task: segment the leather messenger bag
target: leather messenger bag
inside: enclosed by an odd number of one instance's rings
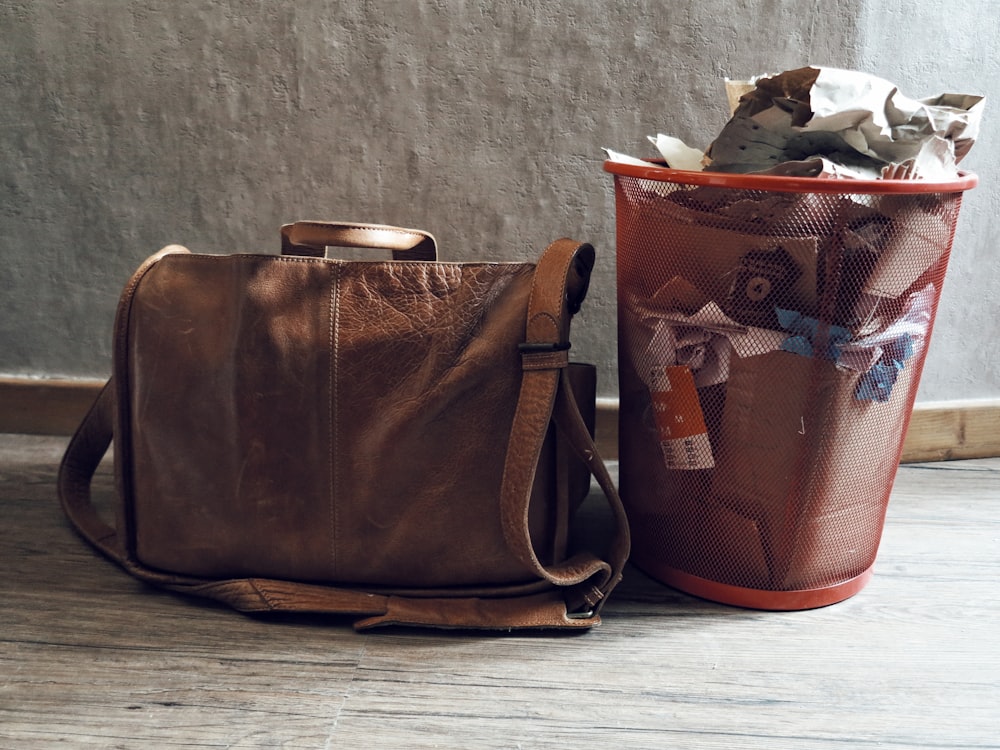
[[[594,367],[568,361],[570,320],[584,299],[594,258],[592,246],[565,239],[551,243],[537,263],[438,263],[434,237],[417,230],[366,224],[300,222],[282,227],[282,254],[201,255],[170,245],[141,265],[122,294],[115,322],[113,375],[68,446],[58,478],[61,502],[74,527],[102,552],[142,580],[176,591],[213,598],[244,612],[307,612],[351,615],[357,629],[386,625],[498,629],[592,627],[621,574],[630,549],[627,525],[618,494],[593,443]],[[600,553],[578,549],[570,527],[576,511],[594,476],[608,499],[613,530]],[[113,523],[104,520],[90,494],[93,475],[112,442],[117,499]],[[327,246],[393,250],[393,260],[336,260],[325,257]]]

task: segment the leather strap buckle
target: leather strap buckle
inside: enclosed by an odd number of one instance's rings
[[[522,354],[549,353],[569,350],[571,347],[571,343],[567,341],[565,342],[525,342],[518,344],[518,349]]]

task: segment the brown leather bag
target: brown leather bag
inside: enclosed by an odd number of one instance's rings
[[[116,320],[113,376],[67,448],[59,476],[61,502],[71,522],[86,539],[136,577],[173,590],[218,599],[242,611],[340,613],[358,616],[355,628],[400,624],[455,628],[586,628],[599,623],[599,611],[622,574],[629,547],[627,524],[616,490],[593,444],[594,368],[569,363],[569,322],[585,296],[594,256],[591,246],[564,239],[552,243],[538,263],[437,263],[434,238],[421,231],[374,225],[302,222],[282,227],[282,255],[197,255],[170,245],[141,266],[123,292]],[[588,492],[592,473],[607,496],[616,528],[603,555],[569,549],[572,512]],[[119,500],[114,526],[102,520],[90,498],[90,480],[113,438]],[[346,261],[325,259],[326,246],[393,249],[393,261]]]

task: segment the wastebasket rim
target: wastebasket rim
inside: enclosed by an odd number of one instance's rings
[[[976,187],[979,176],[970,172],[960,172],[957,179],[946,181],[904,180],[862,180],[833,178],[797,177],[756,174],[739,174],[671,169],[651,159],[649,167],[607,160],[603,164],[605,171],[615,175],[634,177],[654,181],[691,185],[785,192],[810,193],[867,194],[915,194],[960,192]]]

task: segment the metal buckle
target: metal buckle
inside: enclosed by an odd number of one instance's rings
[[[546,353],[569,350],[572,343],[568,342],[557,342],[553,343],[545,342],[525,342],[518,344],[518,350],[522,353]]]

